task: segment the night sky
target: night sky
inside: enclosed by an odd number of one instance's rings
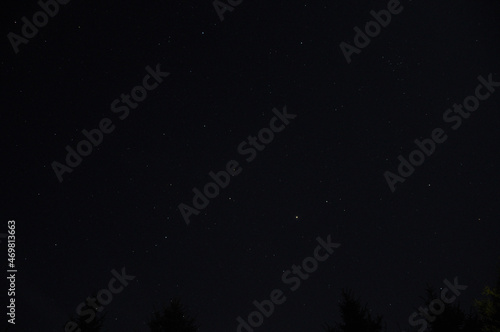
[[[281,288],[286,298],[256,331],[322,331],[321,324],[339,321],[338,305],[342,288],[351,288],[361,301],[387,321],[389,331],[412,330],[407,317],[422,304],[426,283],[442,289],[445,279],[469,286],[457,299],[466,310],[487,285],[494,285],[499,254],[500,181],[499,172],[500,113],[500,5],[493,0],[393,1],[237,1],[220,18],[211,0],[202,2],[160,1],[107,1],[92,3],[74,0],[63,5],[35,35],[14,47],[8,33],[22,37],[24,15],[32,23],[34,14],[42,9],[36,1],[3,3],[2,108],[0,115],[3,165],[0,233],[7,233],[9,220],[16,220],[16,331],[63,331],[68,318],[86,297],[108,286],[115,269],[136,277],[105,306],[107,331],[149,331],[147,324],[153,310],[168,305],[172,297],[179,297],[200,325],[200,331],[236,331],[238,315],[246,320],[255,307],[251,302],[269,299],[271,291]],[[326,242],[328,237],[339,245],[293,292],[282,280],[282,274],[314,253],[319,237]],[[193,207],[194,187],[202,191],[214,172],[237,172],[207,205],[185,219],[178,205]],[[366,23],[375,20],[371,13],[389,8],[400,11],[368,43],[346,57],[340,43],[355,48],[356,26],[364,33]],[[386,171],[398,176],[399,155],[406,160],[417,147],[415,140],[428,142],[436,128],[445,142],[435,144],[431,154],[413,153],[420,165],[390,189]],[[93,150],[58,178],[54,165],[67,166],[67,153],[100,125],[109,133],[94,134],[95,144],[80,143],[81,151]],[[482,99],[473,112],[452,110],[489,78],[492,83],[479,89]],[[7,276],[7,239],[1,239],[2,273]],[[2,306],[8,306],[7,283],[4,277]],[[2,326],[7,325],[7,315],[2,313]],[[132,93],[141,101],[126,99]]]

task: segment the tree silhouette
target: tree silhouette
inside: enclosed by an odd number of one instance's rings
[[[428,331],[433,332],[447,332],[451,331],[470,332],[479,332],[481,327],[477,314],[474,312],[467,314],[461,309],[459,303],[454,303],[450,304],[442,302],[444,306],[444,310],[439,314],[429,314],[434,317],[429,323]],[[425,303],[427,308],[429,308],[432,301],[440,298],[435,290],[429,285],[426,290],[427,296]]]
[[[486,286],[482,294],[487,297],[483,300],[476,300],[475,304],[478,309],[479,313],[479,317],[483,325],[482,332],[500,332],[500,267],[498,275],[495,288],[491,288]]]
[[[185,311],[178,298],[175,298],[171,300],[170,306],[166,308],[161,312],[157,311],[153,313],[153,316],[151,320],[148,324],[150,328],[151,332],[197,332],[199,327],[195,325],[195,319],[190,317]]]
[[[354,298],[351,290],[345,291],[347,290],[342,289],[342,295],[343,301],[339,304],[341,317],[343,322],[341,323],[337,323],[335,327],[331,327],[325,324],[324,330],[328,332],[382,332],[382,316],[379,316],[372,318],[366,305],[362,306],[359,300]]]

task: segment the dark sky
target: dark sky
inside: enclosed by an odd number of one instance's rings
[[[387,9],[388,1],[244,1],[220,20],[211,2],[151,1],[106,1],[94,3],[73,0],[61,8],[16,55],[7,34],[21,34],[23,15],[31,19],[40,8],[36,1],[4,3],[2,69],[4,106],[0,114],[3,166],[0,232],[7,232],[7,220],[16,220],[16,331],[62,331],[69,314],[91,293],[107,287],[114,269],[136,277],[105,307],[108,317],[105,326],[108,331],[148,331],[145,324],[151,313],[177,295],[196,317],[202,331],[236,331],[238,315],[246,318],[255,308],[252,301],[269,299],[272,289],[282,289],[287,299],[256,331],[321,331],[321,324],[339,321],[338,306],[342,288],[351,288],[375,313],[384,315],[390,331],[409,330],[408,316],[421,305],[427,283],[444,288],[443,279],[457,279],[468,287],[457,299],[467,310],[485,286],[494,284],[499,253],[499,195],[500,87],[454,130],[442,114],[475,93],[479,76],[500,82],[500,6],[493,0],[400,1],[403,9],[348,64],[339,45],[343,42],[354,45],[354,29],[373,19],[369,11]],[[211,179],[208,173],[223,171],[230,160],[236,160],[242,169],[187,226],[177,206],[182,203],[192,206],[193,188],[202,189]],[[413,141],[428,139],[435,128],[442,128],[448,138],[392,192],[383,174],[388,171],[398,174],[399,154],[406,158],[417,147]],[[64,165],[68,146],[75,148],[84,137],[82,130],[94,130],[105,117],[111,120],[114,128],[60,183],[52,167],[54,160]],[[328,238],[341,245],[294,292],[280,280],[284,272],[313,254],[317,237]],[[110,108],[113,101],[142,83],[148,67],[170,73],[124,120]],[[237,146],[270,125],[270,120],[284,109],[297,116],[249,163]],[[3,283],[2,307],[7,305],[7,282]],[[5,238],[0,245],[5,260],[7,251]]]

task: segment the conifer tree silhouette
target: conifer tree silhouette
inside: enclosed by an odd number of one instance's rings
[[[476,300],[475,304],[478,309],[480,319],[483,325],[481,332],[500,332],[500,267],[498,270],[498,274],[496,283],[496,287],[492,288],[487,286],[484,288],[483,295],[487,297],[483,300]]]
[[[422,313],[420,317],[427,321],[427,327],[423,331],[422,326],[416,331],[439,332],[481,332],[481,323],[477,313],[473,308],[468,314],[463,310],[461,308],[459,302],[446,303],[442,300],[443,306],[442,310],[434,303],[434,311],[430,309],[431,302],[440,299],[439,293],[431,286],[427,284],[426,291],[426,297],[422,297],[425,304],[423,308],[427,313],[429,318],[427,319]],[[435,315],[433,312],[441,312]]]
[[[326,332],[382,332],[382,316],[379,316],[372,318],[366,305],[364,306],[361,305],[359,299],[355,299],[352,293],[352,290],[347,290],[342,289],[342,295],[343,301],[339,304],[342,323],[337,323],[335,327],[331,327],[326,324],[324,328]]]
[[[181,304],[180,299],[175,298],[171,300],[170,306],[166,308],[161,312],[157,311],[153,313],[153,316],[148,324],[150,328],[151,332],[198,332],[198,327],[195,323],[195,319],[189,316]]]
[[[447,332],[452,331],[459,332],[457,331],[466,332],[471,331],[479,332],[479,330],[469,330],[472,328],[471,324],[474,320],[473,316],[467,315],[460,307],[460,303],[452,303],[450,304],[442,302],[444,306],[442,313],[434,315],[433,313],[429,315],[433,317],[428,324],[428,331],[433,332]],[[434,288],[428,285],[426,291],[427,297],[425,301],[426,307],[428,309],[432,301],[440,298]],[[466,326],[468,330],[465,330]]]

